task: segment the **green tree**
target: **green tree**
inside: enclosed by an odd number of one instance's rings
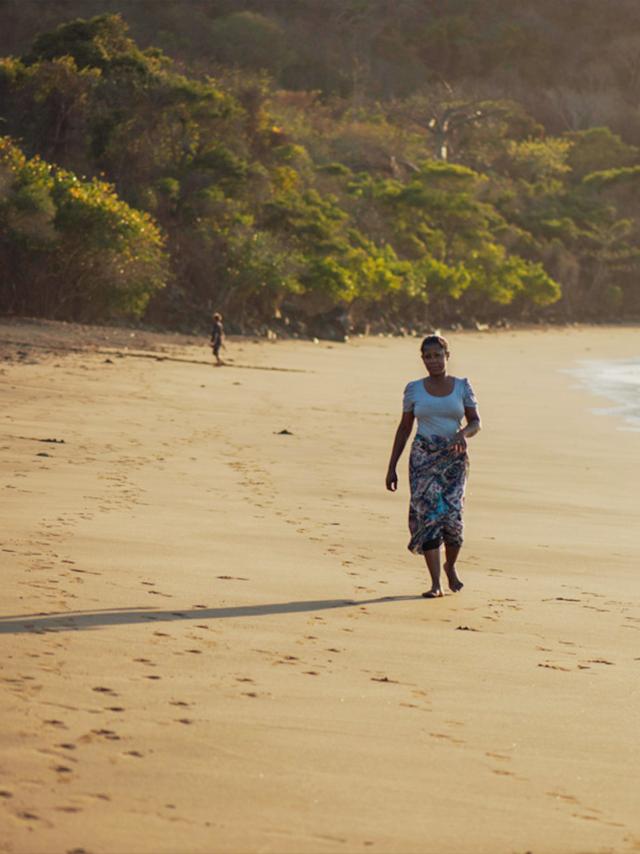
[[[8,137],[1,137],[0,142],[0,305],[3,311],[84,320],[141,316],[151,296],[166,283],[167,271],[160,232],[148,215],[132,209],[118,198],[110,185],[97,180],[81,181],[73,173],[53,167],[37,157],[28,160]]]

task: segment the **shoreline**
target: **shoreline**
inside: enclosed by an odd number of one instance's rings
[[[163,347],[179,347],[202,346],[199,342],[208,338],[208,332],[184,332],[141,325],[121,323],[85,323],[36,317],[0,316],[0,359],[6,358],[6,347],[30,347],[40,350],[56,350],[62,352],[89,352],[96,347],[87,338],[93,334],[101,342],[116,341],[116,348],[128,348],[129,343],[141,344],[141,349],[152,349],[152,345]],[[265,333],[228,334],[227,338],[234,343],[253,343],[276,344],[290,342],[338,345],[360,340],[388,339],[392,340],[417,339],[432,332],[449,336],[484,334],[508,334],[518,332],[547,332],[586,329],[640,329],[640,320],[591,322],[577,321],[557,322],[541,321],[528,323],[508,322],[493,324],[478,324],[466,328],[459,325],[424,328],[424,333],[413,330],[405,333],[385,332],[348,334],[346,341],[277,333],[274,338]],[[17,336],[7,335],[9,330],[21,327],[31,331],[39,329],[41,342],[19,340]],[[66,333],[78,343],[67,347],[57,344],[47,343],[46,331],[50,331],[55,342]]]
[[[561,371],[576,359],[638,356],[638,328],[600,327],[445,333],[452,344],[451,372],[470,377],[478,395],[484,430],[470,441],[471,467],[460,570],[465,590],[431,602],[420,598],[426,576],[422,563],[406,551],[407,451],[399,463],[400,492],[386,493],[383,480],[404,384],[421,372],[416,339],[377,337],[338,343],[232,339],[228,354],[240,363],[212,371],[206,343],[188,345],[172,336],[144,340],[163,358],[112,358],[96,351],[95,328],[74,330],[77,350],[61,358],[53,348],[61,327],[46,327],[52,358],[2,363],[3,412],[0,469],[8,532],[2,544],[6,596],[0,628],[4,646],[2,715],[5,722],[0,852],[48,854],[83,848],[93,854],[200,852],[401,852],[581,854],[585,851],[634,851],[640,843],[634,788],[618,770],[640,760],[630,694],[638,676],[637,633],[640,629],[636,489],[640,465],[638,436],[588,412],[599,400]]]

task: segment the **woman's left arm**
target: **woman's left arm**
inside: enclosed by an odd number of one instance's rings
[[[481,429],[481,421],[477,407],[465,407],[465,413],[466,425],[460,432],[463,434],[464,438],[470,438],[477,434]]]
[[[463,453],[466,449],[466,440],[476,435],[481,429],[481,421],[477,407],[465,407],[465,418],[466,422],[465,426],[458,431],[451,442],[452,447],[458,452]]]

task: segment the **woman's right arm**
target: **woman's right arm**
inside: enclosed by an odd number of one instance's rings
[[[396,470],[397,463],[403,451],[407,441],[412,432],[414,417],[413,411],[404,412],[398,426],[395,436],[386,477],[386,488],[390,491],[396,491],[398,482]]]

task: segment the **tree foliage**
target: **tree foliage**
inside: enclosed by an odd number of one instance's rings
[[[167,275],[161,235],[149,216],[128,206],[116,196],[111,186],[99,180],[81,181],[71,172],[51,167],[37,156],[29,160],[7,136],[0,139],[0,305],[4,311],[85,320],[141,316],[153,294],[165,285]]]
[[[122,4],[142,40],[133,39],[126,16],[107,14],[67,21],[38,35],[21,53],[0,59],[0,112],[3,134],[0,165],[1,310],[88,319],[128,315],[174,326],[194,327],[214,308],[228,313],[230,328],[245,329],[280,323],[303,331],[315,315],[348,310],[359,326],[543,317],[596,318],[640,311],[637,279],[640,244],[637,198],[640,152],[632,121],[583,126],[572,118],[581,102],[544,67],[549,103],[533,105],[520,88],[550,50],[537,36],[543,19],[552,34],[571,25],[558,3],[533,16],[520,15],[506,3],[480,0],[471,19],[467,2],[327,2],[320,16],[316,4],[292,0],[285,17],[278,2],[217,2],[182,3],[153,4],[154,24],[148,24],[148,3]],[[512,86],[504,85],[500,68],[514,68]],[[177,64],[154,44],[159,43],[186,61]],[[622,63],[611,60],[611,74],[622,74]]]

